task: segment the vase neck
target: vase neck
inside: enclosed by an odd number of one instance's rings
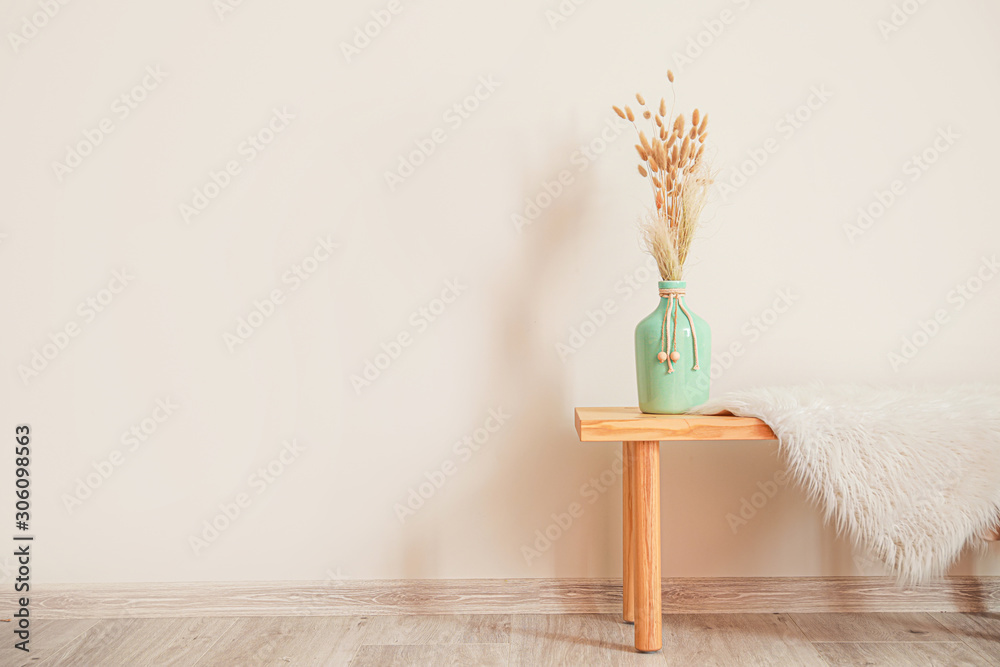
[[[678,311],[682,312],[689,325],[693,351],[693,365],[691,370],[699,371],[699,363],[697,333],[693,317],[686,307],[684,300],[686,292],[686,281],[659,281],[660,307],[663,311],[661,326],[660,351],[657,357],[660,363],[666,363],[668,375],[674,372],[673,363],[679,361],[682,355],[677,351],[678,325]]]
[[[684,296],[686,295],[686,281],[659,281],[658,286],[659,295],[662,300]]]

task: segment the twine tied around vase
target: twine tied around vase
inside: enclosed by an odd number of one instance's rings
[[[674,373],[673,362],[679,361],[680,353],[676,351],[677,341],[677,307],[684,313],[689,323],[692,337],[694,365],[691,370],[699,371],[697,335],[693,319],[680,297],[686,295],[686,290],[682,288],[660,288],[659,297],[668,299],[661,328],[661,350],[657,357],[660,363],[667,362],[667,373]],[[673,311],[672,331],[670,319],[671,311]],[[669,354],[666,349],[670,349]]]

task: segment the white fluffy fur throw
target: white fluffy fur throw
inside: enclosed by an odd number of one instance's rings
[[[709,415],[723,411],[763,419],[777,435],[790,472],[842,531],[886,565],[902,584],[916,584],[944,574],[966,546],[982,545],[981,536],[995,528],[1000,514],[1000,386],[963,386],[940,389],[915,389],[815,385],[806,387],[760,388],[736,392],[712,400],[693,412]]]

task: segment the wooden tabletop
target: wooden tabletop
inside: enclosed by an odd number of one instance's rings
[[[582,441],[653,441],[676,440],[766,440],[777,439],[771,429],[759,419],[732,416],[672,415],[643,414],[636,407],[583,407],[575,409],[576,429]]]

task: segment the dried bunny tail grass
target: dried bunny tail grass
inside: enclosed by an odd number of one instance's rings
[[[669,160],[666,152],[661,146],[657,154],[657,159],[662,171],[669,171]]]
[[[656,260],[662,280],[683,280],[683,267],[688,255],[698,224],[700,216],[705,206],[712,181],[711,174],[707,167],[700,161],[694,170],[684,175],[683,183],[667,179],[664,184],[668,190],[672,189],[677,197],[676,202],[678,209],[673,216],[669,216],[665,211],[661,210],[647,216],[642,220],[641,229],[645,247]]]
[[[662,280],[679,280],[682,273],[682,264],[671,232],[667,215],[662,211],[650,211],[643,219],[641,223],[641,234],[645,248],[655,258]]]
[[[689,126],[683,114],[674,115],[676,96],[670,87],[674,98],[669,111],[664,96],[650,108],[642,94],[636,92],[635,99],[639,105],[636,112],[628,105],[612,107],[616,114],[632,123],[640,142],[634,146],[641,160],[637,167],[640,176],[648,180],[654,192],[655,207],[641,222],[642,237],[645,245],[656,261],[662,280],[681,280],[684,266],[702,212],[705,206],[712,177],[704,157],[708,115],[695,108],[691,113]],[[649,136],[636,125],[636,116],[641,116],[649,125],[643,127],[651,132]],[[673,85],[675,75],[668,69],[668,79]]]
[[[713,179],[712,171],[700,160],[686,175],[680,198],[681,210],[678,227],[678,254],[682,267],[686,260],[699,220],[707,202]]]

